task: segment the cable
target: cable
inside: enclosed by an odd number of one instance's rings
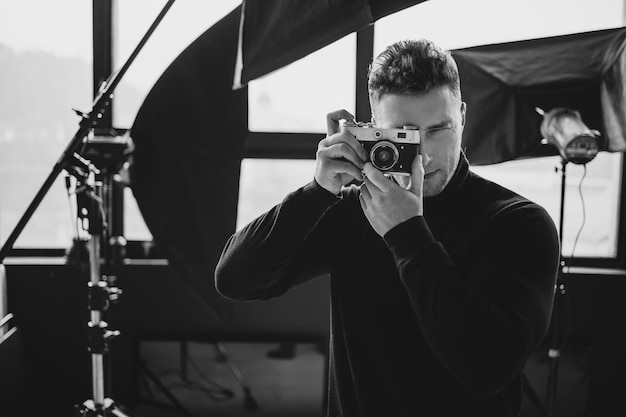
[[[188,354],[187,360],[192,366],[198,375],[206,382],[216,387],[216,388],[226,399],[234,397],[234,393],[231,389],[226,388],[210,378],[202,371],[200,367],[191,354]]]
[[[201,379],[215,388],[208,387],[199,382],[193,381],[182,375],[180,370],[165,370],[157,377],[167,389],[185,388],[202,392],[214,401],[223,401],[228,400],[234,397],[235,393],[231,390],[221,385],[207,376],[203,371],[191,354],[187,354],[185,359],[194,369]],[[259,408],[259,404],[252,394],[251,389],[245,380],[243,375],[224,344],[219,342],[214,344],[221,354],[225,356],[227,363],[231,369],[236,379],[241,386],[243,395],[244,410],[248,412],[256,412]],[[168,376],[174,376],[179,378],[179,381],[174,381],[166,384],[163,380]]]
[[[221,385],[207,376],[202,370],[191,354],[186,354],[186,361],[191,364],[194,369],[202,380],[215,388],[208,387],[199,382],[191,380],[181,374],[181,370],[175,369],[164,370],[159,374],[158,379],[162,381],[169,376],[174,376],[180,380],[167,383],[163,382],[164,386],[171,389],[183,388],[202,392],[211,399],[218,402],[228,400],[234,397],[235,395],[233,391]]]
[[[582,175],[578,186],[578,190],[581,202],[582,216],[582,222],[580,227],[575,238],[570,259],[569,258],[567,269],[568,267],[568,274],[571,267],[571,263],[574,256],[577,244],[582,231],[586,222],[586,209],[584,197],[582,189],[582,185],[587,173],[587,168],[586,163],[583,167],[583,175]]]

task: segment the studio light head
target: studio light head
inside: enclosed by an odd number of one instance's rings
[[[599,145],[597,139],[601,134],[596,130],[589,129],[582,120],[579,112],[568,108],[559,107],[551,110],[545,114],[539,109],[536,110],[544,116],[540,129],[543,136],[546,141],[556,146],[563,159],[567,162],[571,162],[577,164],[585,164],[593,160],[599,151]]]

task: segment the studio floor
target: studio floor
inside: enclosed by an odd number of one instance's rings
[[[140,388],[141,399],[131,412],[134,417],[178,417],[187,415],[197,417],[253,416],[260,417],[318,417],[324,415],[325,359],[315,344],[296,344],[294,357],[290,359],[269,358],[268,353],[276,350],[278,344],[254,343],[231,343],[224,345],[236,365],[236,372],[232,369],[216,345],[203,343],[187,343],[187,360],[181,362],[181,344],[176,342],[142,342],[141,353],[147,372],[142,372]],[[584,417],[586,408],[588,382],[589,356],[584,350],[564,351],[560,361],[557,406],[557,417]],[[547,370],[547,356],[545,351],[538,350],[530,359],[525,372],[531,387],[539,401],[533,401],[528,394],[524,399],[521,417],[542,417],[542,409],[545,405]],[[254,412],[248,408],[251,404],[244,400],[244,393],[235,373],[240,372],[250,390],[251,397],[258,407]],[[154,376],[178,400],[184,409],[177,408],[155,381]]]
[[[322,415],[325,384],[325,359],[315,344],[299,344],[295,346],[295,356],[291,359],[276,359],[268,357],[268,353],[276,350],[280,345],[260,343],[231,343],[224,345],[236,365],[235,372],[214,344],[198,343],[189,343],[186,365],[181,362],[181,344],[174,342],[143,342],[141,348],[141,354],[147,370],[159,380],[193,417],[251,416],[260,417],[295,417],[318,417]],[[186,415],[179,409],[170,409],[174,404],[145,372],[141,376],[140,392],[142,398],[133,411],[133,415],[149,417],[178,417]],[[245,402],[243,388],[235,375],[239,371],[250,391],[252,401]],[[254,411],[247,408],[254,403],[259,407]],[[234,395],[230,398],[224,390],[228,390]],[[150,404],[156,401],[162,405]]]

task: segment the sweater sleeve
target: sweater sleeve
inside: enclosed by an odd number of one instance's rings
[[[559,244],[554,223],[542,207],[529,203],[507,208],[492,219],[474,243],[472,265],[457,265],[440,242],[436,241],[423,217],[415,217],[397,226],[385,235],[385,240],[394,256],[402,282],[406,289],[414,312],[427,342],[442,364],[473,397],[489,398],[501,390],[521,371],[529,356],[545,336],[549,324],[559,260]]]
[[[217,291],[224,297],[239,301],[267,299],[281,295],[290,288],[322,274],[328,270],[328,260],[323,254],[323,241],[316,236],[323,236],[324,222],[320,221],[327,210],[339,199],[313,181],[307,185],[290,194],[279,204],[247,225],[228,239],[215,271],[215,283]]]

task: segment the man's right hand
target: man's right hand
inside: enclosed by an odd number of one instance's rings
[[[347,132],[340,132],[339,120],[353,120],[354,116],[345,110],[339,110],[327,114],[327,137],[319,142],[316,157],[316,166],[315,179],[321,187],[334,194],[338,194],[342,186],[349,183],[354,179],[363,180],[362,169],[368,158],[367,153],[355,137]]]

